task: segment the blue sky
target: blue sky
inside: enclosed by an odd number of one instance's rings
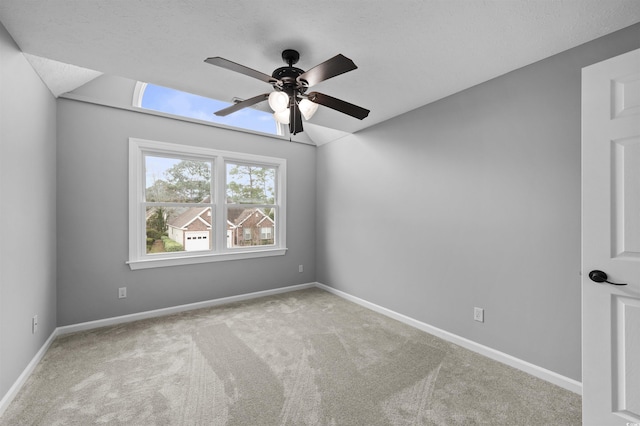
[[[250,108],[245,108],[224,117],[218,117],[213,113],[232,104],[221,101],[151,84],[147,84],[142,97],[141,107],[153,110],[227,125],[272,134],[277,134],[277,128],[272,114]]]

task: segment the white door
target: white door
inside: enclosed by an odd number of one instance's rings
[[[582,187],[583,197],[582,238],[582,280],[583,424],[588,425],[640,425],[640,49],[582,69]],[[608,282],[627,285],[615,285],[602,281],[604,275],[595,271],[606,273]]]

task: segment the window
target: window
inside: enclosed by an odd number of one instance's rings
[[[272,238],[273,227],[262,227],[261,230],[261,238],[263,241],[266,240],[271,240]]]
[[[285,202],[286,160],[274,158],[130,138],[129,229],[130,234],[129,263],[131,269],[136,269],[266,256],[281,255],[286,252],[285,233]]]
[[[264,133],[282,135],[282,127],[275,120],[272,113],[269,109],[261,110],[259,105],[243,109],[224,117],[215,116],[214,112],[232,105],[230,103],[148,83],[138,82],[134,94],[133,106],[177,116],[211,122]]]

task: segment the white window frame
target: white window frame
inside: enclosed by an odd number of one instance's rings
[[[134,138],[129,138],[129,259],[127,263],[132,270],[161,267],[284,255],[287,251],[286,244],[286,159],[234,152]],[[215,211],[213,220],[212,251],[181,252],[150,254],[146,253],[145,188],[145,155],[185,157],[197,157],[213,162],[212,179],[212,204]],[[276,169],[275,200],[276,207],[275,244],[266,246],[227,247],[227,226],[226,182],[226,162],[238,162],[272,167]]]

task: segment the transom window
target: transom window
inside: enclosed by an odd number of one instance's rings
[[[129,266],[134,269],[284,254],[286,250],[285,237],[285,202],[286,160],[277,158],[215,150],[130,138],[130,245]]]
[[[271,111],[258,109],[259,107],[249,107],[223,117],[216,116],[214,112],[232,105],[231,103],[218,100],[148,83],[138,82],[134,94],[133,105],[141,108],[160,112],[172,115],[226,125],[238,128],[276,135],[282,134],[282,128],[275,120]]]

